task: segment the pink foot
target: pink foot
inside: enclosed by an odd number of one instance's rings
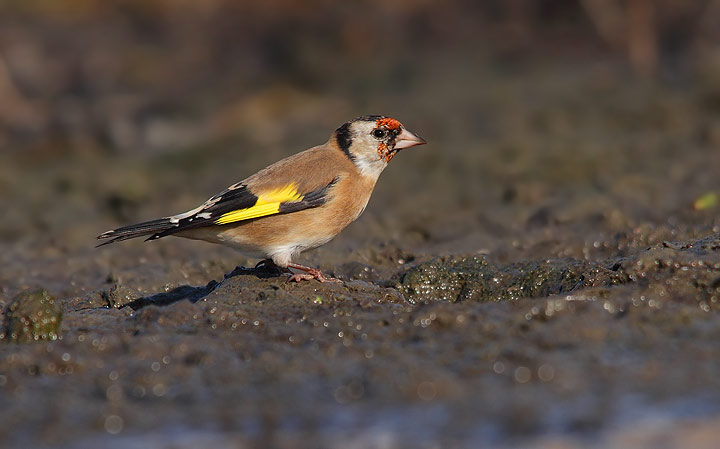
[[[298,270],[305,271],[305,273],[299,273],[293,274],[288,278],[288,282],[299,282],[303,280],[312,280],[314,279],[320,282],[343,282],[335,278],[329,277],[323,274],[320,270],[313,268],[293,263],[289,263],[287,268],[293,268]]]

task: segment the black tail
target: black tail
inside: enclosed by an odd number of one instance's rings
[[[98,247],[119,241],[150,235],[151,236],[157,233],[165,231],[175,226],[168,217],[131,225],[123,227],[113,230],[107,231],[99,235],[96,239],[110,239],[97,245]]]

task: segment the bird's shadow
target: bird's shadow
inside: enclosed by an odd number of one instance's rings
[[[152,305],[157,306],[167,306],[180,301],[185,300],[195,303],[205,298],[224,282],[229,279],[236,276],[254,276],[261,279],[273,278],[284,275],[282,272],[274,267],[267,267],[263,265],[254,268],[250,268],[238,266],[232,272],[225,274],[223,280],[219,282],[215,280],[210,281],[206,286],[197,287],[188,285],[179,286],[169,291],[135,299],[122,306],[131,308],[134,311],[138,311],[144,307]]]

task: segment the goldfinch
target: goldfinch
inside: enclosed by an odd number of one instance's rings
[[[367,204],[379,176],[399,150],[427,143],[424,139],[409,131],[398,121],[390,117],[373,115],[360,117],[345,123],[334,132],[326,143],[288,157],[229,187],[196,208],[184,213],[114,229],[100,234],[97,239],[109,239],[97,246],[146,235],[148,240],[155,240],[170,235],[225,245],[236,249],[249,256],[264,259],[262,263],[292,274],[287,280],[295,281],[315,279],[321,282],[332,280],[317,269],[293,263],[293,257],[304,251],[318,247],[328,242],[362,214]],[[290,268],[305,272],[293,274]]]

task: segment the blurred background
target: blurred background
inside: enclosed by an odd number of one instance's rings
[[[708,149],[720,145],[720,2],[716,0],[559,0],[463,1],[392,0],[343,3],[328,1],[164,1],[36,0],[0,2],[0,197],[9,207],[0,226],[0,238],[8,241],[61,235],[77,243],[110,226],[182,210],[275,160],[324,141],[339,124],[360,114],[394,115],[432,144],[397,160],[390,170],[401,179],[379,183],[379,201],[370,203],[373,214],[386,207],[409,207],[414,214],[470,205],[482,214],[480,204],[501,205],[520,201],[521,210],[539,211],[538,195],[549,195],[546,180],[562,183],[549,190],[559,190],[574,182],[591,180],[596,186],[627,182],[624,194],[643,196],[635,204],[645,215],[674,209],[716,186],[714,178],[693,171],[717,159]],[[663,190],[638,173],[694,183],[681,192]],[[648,207],[646,198],[671,195]],[[621,195],[611,201],[619,205],[628,198]],[[390,197],[398,190],[407,202]],[[684,159],[684,168],[670,162]],[[632,170],[634,179],[621,178]],[[428,209],[427,202],[443,203]]]

